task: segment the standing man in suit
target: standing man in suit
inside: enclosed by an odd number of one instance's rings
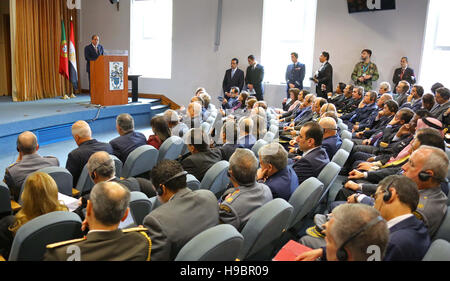
[[[264,73],[264,67],[256,62],[254,55],[250,55],[249,57],[248,55],[248,61],[249,65],[247,69],[246,74],[245,80],[246,86],[249,92],[251,92],[254,90],[257,100],[260,101],[264,99],[264,89],[263,85]]]
[[[303,90],[303,81],[305,77],[305,65],[299,62],[298,61],[298,53],[294,52],[292,53],[291,54],[291,59],[293,63],[293,64],[288,65],[285,76],[287,87],[287,98],[289,98],[289,89],[294,88],[296,88],[300,90]]]
[[[399,82],[403,80],[407,81],[410,85],[414,85],[416,82],[414,71],[412,68],[408,67],[408,58],[406,57],[402,57],[400,62],[401,66],[401,67],[396,69],[394,72],[393,78],[394,88],[394,93],[397,93],[396,88]]]
[[[238,67],[239,60],[237,58],[233,58],[231,61],[231,68],[227,70],[224,77],[222,86],[225,97],[226,98],[230,97],[226,94],[229,93],[232,87],[237,87],[241,90],[243,89],[244,85],[245,78],[244,77],[244,72],[240,69]]]
[[[152,169],[151,178],[157,194],[158,200],[163,204],[145,217],[143,223],[147,229],[152,242],[151,257],[152,261],[173,261],[183,246],[198,234],[207,229],[216,226],[219,222],[219,206],[215,196],[210,190],[199,190],[193,191],[186,187],[186,173],[177,161],[171,160],[164,160]]]
[[[316,87],[316,93],[318,97],[327,98],[327,93],[332,92],[333,88],[333,80],[332,82],[333,70],[332,66],[329,62],[329,57],[330,59],[329,53],[324,51],[320,55],[319,59],[322,64],[318,71],[316,73],[313,78],[313,81],[317,84]]]
[[[91,38],[91,44],[85,47],[85,58],[87,62],[86,68],[87,74],[88,72],[89,84],[89,92],[91,91],[90,70],[90,62],[93,61],[97,60],[98,57],[104,54],[104,50],[102,45],[99,44],[99,36],[94,34]]]

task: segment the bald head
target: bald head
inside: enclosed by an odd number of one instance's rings
[[[75,139],[77,137],[84,140],[90,140],[92,137],[92,132],[90,127],[88,123],[82,120],[75,122],[72,126],[72,134]]]
[[[323,129],[324,131],[324,138],[325,138],[336,135],[337,131],[337,126],[336,122],[333,118],[329,117],[325,117],[320,119],[319,124]]]
[[[35,134],[29,131],[26,131],[19,135],[18,139],[17,140],[17,147],[18,151],[25,155],[33,154],[37,151],[38,147],[37,138]]]
[[[92,154],[87,163],[87,168],[90,175],[91,175],[95,172],[96,176],[94,181],[99,182],[103,180],[108,180],[115,176],[115,163],[112,157],[107,152],[101,151]]]
[[[103,182],[95,185],[90,194],[90,202],[93,211],[93,215],[98,223],[108,226],[118,225],[124,216],[129,204],[130,198],[130,191],[117,182]]]

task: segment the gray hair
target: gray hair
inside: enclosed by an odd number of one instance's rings
[[[90,199],[93,209],[95,218],[102,224],[107,226],[111,226],[119,223],[123,217],[129,205],[130,199],[130,193],[128,189],[118,183],[112,182],[102,182],[95,185],[92,189],[90,195]]]
[[[95,171],[100,177],[109,178],[111,178],[115,176],[115,162],[111,156],[107,152],[101,151],[93,154],[92,154],[87,163],[87,167],[89,174],[91,174]]]
[[[335,208],[332,213],[334,220],[333,224],[327,235],[330,235],[336,243],[336,247],[339,248],[353,235],[354,235],[371,221],[381,215],[378,211],[372,207],[362,204],[342,204]],[[389,231],[387,227],[387,223],[383,220],[380,221],[355,237],[346,243],[345,248],[350,252],[355,261],[367,261],[371,253],[367,251],[370,246],[376,246],[380,249],[381,261],[384,257],[389,239]]]
[[[81,138],[89,138],[92,136],[92,132],[90,127],[88,123],[84,121],[80,120],[81,121],[78,121],[73,124],[71,129],[72,133],[73,136],[77,136]]]
[[[288,163],[288,154],[284,147],[280,144],[276,142],[265,145],[259,151],[260,162],[273,165],[278,171],[285,169]]]
[[[123,132],[128,133],[134,130],[134,121],[133,117],[130,114],[126,113],[122,113],[124,114],[121,114],[117,117],[116,122],[119,127]]]
[[[229,166],[233,174],[233,176],[239,184],[244,185],[248,185],[254,183],[256,179],[256,175],[258,167],[258,161],[255,156],[253,152],[247,149],[238,148],[235,152],[230,158],[229,162]]]
[[[381,88],[389,92],[391,91],[391,87],[390,83],[385,81],[386,82],[381,82],[379,86]]]
[[[434,176],[435,182],[439,182],[444,181],[447,176],[449,164],[449,160],[447,154],[439,148],[423,145],[415,152],[419,153],[419,151],[427,150],[431,151],[423,165],[422,171],[431,170],[434,172]]]
[[[32,154],[36,152],[38,145],[38,143],[37,138],[35,134],[29,131],[25,131],[18,136],[17,141],[17,149],[21,152],[26,155]]]

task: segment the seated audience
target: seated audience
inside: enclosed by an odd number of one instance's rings
[[[387,224],[378,211],[372,207],[362,204],[344,204],[335,208],[331,214],[329,221],[325,222],[326,244],[324,247],[303,253],[295,259],[299,261],[314,261],[318,259],[330,261],[369,261],[371,258],[379,261],[383,260],[389,240],[389,232]],[[377,246],[379,257],[373,257],[373,251],[366,251],[372,246]]]
[[[164,116],[168,122],[168,126],[171,132],[171,136],[174,136],[183,137],[185,133],[189,130],[188,126],[180,121],[178,113],[175,111],[170,109],[164,112]]]
[[[9,255],[15,235],[22,226],[36,217],[55,211],[68,211],[68,208],[58,200],[58,188],[56,183],[50,175],[40,172],[34,172],[29,175],[24,184],[24,189],[22,195],[22,207],[20,211],[13,216],[4,217],[0,222],[0,254],[7,259]]]
[[[252,119],[250,118],[243,118],[243,119],[239,121],[239,128],[240,136],[238,139],[238,144],[242,146],[244,148],[251,149],[257,140],[253,134],[252,135],[254,128],[254,123]]]
[[[381,110],[379,110],[377,116],[373,120],[369,126],[362,124],[355,125],[353,128],[356,132],[353,135],[353,141],[357,144],[362,144],[362,142],[357,139],[368,139],[372,136],[375,136],[383,131],[386,126],[391,122],[398,110],[398,106],[396,102],[392,98],[389,94],[385,94],[380,97],[379,101],[386,97],[386,101],[382,103],[377,103]]]
[[[164,160],[153,168],[151,176],[153,185],[157,193],[158,199],[162,205],[147,215],[144,219],[144,226],[148,229],[148,233],[152,243],[151,252],[152,261],[173,261],[183,246],[198,234],[207,229],[217,225],[219,222],[219,216],[217,200],[214,194],[208,190],[202,190],[192,191],[186,187],[186,173],[177,161],[169,160]]]
[[[344,89],[342,98],[336,101],[332,101],[332,103],[334,103],[338,112],[342,113],[342,110],[350,103],[352,99],[352,95],[354,88],[354,86],[350,84],[348,84]]]
[[[57,158],[50,156],[43,157],[38,154],[39,144],[38,144],[36,135],[31,132],[27,131],[20,134],[17,139],[17,150],[19,154],[17,161],[13,164],[6,168],[4,180],[8,187],[14,200],[18,202],[21,188],[28,175],[43,168],[55,166],[59,166],[59,162]]]
[[[328,102],[334,104],[341,101],[344,97],[344,91],[347,86],[345,83],[341,82],[339,82],[334,93],[330,92],[327,94],[328,100]]]
[[[152,242],[148,236],[145,228],[141,228],[119,229],[120,222],[126,219],[130,212],[129,206],[130,198],[130,192],[120,184],[113,182],[102,182],[94,186],[87,204],[86,213],[86,218],[83,222],[82,227],[83,231],[90,229],[85,237],[78,239],[47,245],[47,251],[43,260],[50,261],[150,261],[150,255],[152,252]],[[76,246],[79,250],[78,255],[74,255],[70,247]]]
[[[297,158],[294,163],[293,168],[298,177],[299,185],[304,181],[310,177],[317,177],[326,164],[328,164],[330,160],[325,149],[321,147],[323,139],[323,130],[317,122],[307,122],[301,129],[296,141],[298,143],[299,149],[304,154]]]
[[[222,142],[224,143],[220,148],[223,160],[228,161],[237,148],[241,148],[241,147],[237,142],[239,134],[237,125],[235,121],[233,120],[227,120],[224,125],[223,125],[221,130]]]
[[[303,100],[299,100],[299,98],[300,90],[296,88],[290,88],[289,91],[290,99],[285,98],[282,103],[282,109],[276,109],[275,111],[279,114],[283,114],[287,112],[292,111],[295,107],[299,106],[302,101]]]
[[[188,106],[187,112],[185,117],[183,117],[183,123],[190,129],[194,128],[198,128],[200,127],[202,122],[203,122],[202,115],[202,107],[201,103],[197,102],[191,102]]]
[[[422,96],[422,108],[427,110],[430,111],[434,108],[435,104],[436,104],[435,97],[434,95],[430,93],[427,93]]]
[[[443,120],[443,116],[450,107],[450,90],[444,87],[443,87],[436,89],[435,102],[436,100],[436,105],[432,108],[431,113],[435,118],[442,122]]]
[[[228,99],[224,98],[222,101],[222,108],[223,110],[232,109],[239,105],[240,102],[239,102],[238,98],[240,93],[240,89],[237,87],[232,87],[230,91],[230,93],[227,93]]]
[[[404,103],[406,103],[409,95],[410,86],[409,82],[403,80],[399,82],[396,88],[397,96],[395,99],[401,109]]]
[[[333,118],[329,117],[323,117],[325,118],[321,118],[318,124],[322,127],[323,131],[323,135],[322,148],[324,148],[325,149],[329,159],[332,159],[337,151],[338,151],[342,144],[342,140],[338,134],[337,133],[337,126],[336,122]]]
[[[423,87],[419,85],[415,85],[411,88],[411,92],[407,99],[407,102],[404,103],[402,107],[406,107],[410,108],[415,112],[422,108],[422,98],[424,91]]]
[[[390,83],[388,82],[381,82],[379,86],[379,90],[378,92],[379,96],[383,96],[381,95],[387,94],[391,96],[392,96],[391,87]]]
[[[363,100],[355,110],[347,114],[341,116],[341,118],[346,125],[350,128],[353,128],[354,125],[359,125],[359,123],[366,123],[367,119],[374,119],[378,112],[376,103],[378,94],[374,91],[368,91],[364,96]]]
[[[116,120],[116,129],[120,136],[110,141],[110,143],[113,149],[113,154],[121,160],[124,165],[129,154],[137,148],[148,143],[147,142],[145,135],[141,133],[134,130],[134,120],[132,116],[126,113],[119,115]]]
[[[66,163],[66,169],[72,174],[73,178],[73,186],[75,187],[81,174],[84,167],[88,161],[90,156],[94,153],[98,151],[104,151],[110,154],[113,154],[113,149],[109,143],[98,142],[96,139],[92,139],[92,132],[90,127],[88,123],[84,121],[76,121],[72,126],[72,135],[78,147],[70,152]]]
[[[167,119],[163,116],[154,116],[151,121],[151,127],[154,134],[149,136],[148,141],[147,139],[147,144],[152,146],[159,150],[160,147],[164,142],[166,140],[172,135],[168,126]]]
[[[298,186],[298,178],[294,170],[288,164],[288,154],[284,147],[278,143],[272,143],[262,147],[258,153],[259,155],[260,167],[257,172],[257,178],[258,182],[266,184],[272,192],[273,198],[281,198],[289,201],[291,194],[295,191]]]
[[[348,114],[355,111],[359,106],[365,94],[365,92],[364,88],[360,86],[358,87],[355,86],[351,94],[351,99],[347,102],[339,109],[338,110],[339,113],[343,115]]]
[[[323,106],[327,103],[327,101],[326,99],[321,97],[316,97],[318,98],[315,98],[312,108],[313,115],[312,116],[312,120],[316,120],[320,118],[321,114],[321,110]]]
[[[185,138],[185,142],[187,146],[190,153],[182,157],[181,164],[184,170],[195,177],[195,178],[201,182],[203,178],[206,173],[213,165],[222,160],[222,155],[219,149],[215,148],[210,148],[210,144],[209,137],[204,133],[202,129],[196,128],[197,129],[192,129],[186,134]]]
[[[235,153],[231,156],[230,161],[229,172],[230,181],[233,187],[227,190],[222,196],[219,201],[219,215],[221,223],[231,224],[239,231],[241,231],[255,210],[262,206],[273,199],[271,190],[266,184],[256,182],[256,176],[258,168],[258,162],[253,152],[247,149],[238,148]]]

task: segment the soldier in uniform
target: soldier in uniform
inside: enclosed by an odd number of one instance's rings
[[[45,253],[44,260],[49,261],[149,261],[151,252],[151,240],[148,236],[145,228],[135,228],[122,230],[118,228],[120,222],[125,220],[129,213],[130,192],[120,184],[113,182],[102,182],[93,187],[87,207],[86,218],[83,222],[82,227],[83,231],[89,228],[88,234],[83,238],[47,245],[47,252]]]
[[[351,76],[352,80],[356,83],[355,86],[361,86],[366,90],[364,91],[369,91],[373,89],[372,86],[372,82],[379,80],[379,73],[376,64],[370,61],[372,51],[368,49],[364,49],[361,53],[361,62],[357,63],[354,68],[353,72]]]
[[[19,152],[19,156],[16,162],[7,168],[5,172],[4,181],[8,186],[15,201],[19,200],[20,191],[24,181],[28,175],[35,172],[40,169],[53,166],[59,166],[59,162],[57,158],[49,156],[45,157],[40,156],[37,152],[39,148],[36,136],[32,132],[26,131],[19,135],[17,142],[17,151]]]
[[[219,200],[219,217],[221,222],[233,225],[239,231],[241,231],[254,211],[266,203],[273,199],[272,193],[269,187],[265,184],[256,182],[256,175],[258,167],[258,162],[253,152],[247,149],[238,148],[235,153],[231,156],[230,160],[229,175],[233,188],[228,189]]]

